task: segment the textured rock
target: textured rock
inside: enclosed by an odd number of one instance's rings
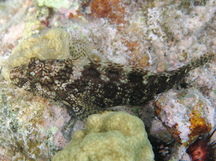
[[[101,18],[107,18],[112,22],[110,23],[121,24],[125,23],[124,17],[125,11],[125,7],[121,0],[93,0],[90,4],[91,13],[90,15],[94,17]]]
[[[67,142],[71,137],[67,138],[63,136],[63,132],[61,131],[70,118],[65,108],[59,108],[59,104],[51,104],[43,98],[39,97],[35,97],[32,95],[16,89],[11,88],[11,86],[4,80],[0,74],[0,81],[1,79],[0,88],[0,142],[0,160],[3,160],[2,155],[11,160],[38,160],[45,161],[49,159],[58,150],[65,146]]]
[[[45,6],[56,9],[57,10],[64,7],[65,8],[69,8],[70,6],[70,1],[66,0],[36,0],[37,5],[40,6]]]
[[[161,95],[156,102],[156,110],[157,116],[171,133],[175,139],[177,141],[181,143],[191,142],[199,135],[203,133],[209,132],[214,126],[214,119],[215,113],[211,106],[210,102],[204,98],[200,92],[195,89],[191,89],[186,92],[182,92],[174,93],[176,92],[171,92],[165,95]]]

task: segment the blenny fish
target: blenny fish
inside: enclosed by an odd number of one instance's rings
[[[80,119],[87,117],[88,115],[102,111],[109,107],[120,105],[143,105],[148,101],[154,98],[158,94],[167,91],[182,80],[189,71],[198,67],[210,61],[214,57],[214,53],[207,53],[199,58],[195,58],[189,63],[175,70],[158,73],[152,72],[138,68],[118,64],[110,62],[103,62],[87,58],[74,59],[56,60],[57,59],[40,60],[32,57],[28,63],[14,68],[10,73],[10,78],[12,82],[19,87],[31,92],[37,95],[57,101],[61,101],[72,109],[74,115]]]

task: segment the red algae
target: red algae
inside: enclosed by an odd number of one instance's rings
[[[91,14],[89,14],[93,17],[100,18],[107,18],[112,22],[110,23],[119,24],[123,24],[125,23],[124,16],[125,12],[125,8],[123,4],[120,0],[93,0],[90,5],[91,9]]]

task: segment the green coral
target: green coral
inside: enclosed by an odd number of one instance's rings
[[[92,115],[88,117],[86,125],[86,129],[77,131],[74,135],[73,139],[69,142],[65,149],[59,152],[53,157],[52,161],[72,161],[70,160],[77,161],[90,161],[88,160],[97,161],[134,161],[150,161],[154,160],[154,154],[152,150],[152,147],[147,137],[143,122],[139,118],[123,112],[104,112],[106,113]]]

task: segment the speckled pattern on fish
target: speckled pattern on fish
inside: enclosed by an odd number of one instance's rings
[[[81,119],[91,114],[100,112],[109,107],[120,105],[143,105],[150,100],[156,95],[172,88],[176,84],[191,70],[204,64],[212,59],[214,55],[213,53],[207,53],[199,58],[195,58],[188,64],[176,70],[159,73],[155,73],[137,68],[129,67],[110,62],[103,62],[92,60],[88,58],[59,60],[52,59],[46,60],[40,60],[32,57],[29,63],[14,68],[11,72],[10,77],[13,83],[18,86],[37,95],[57,101],[60,101],[72,108],[72,110],[76,117]]]

